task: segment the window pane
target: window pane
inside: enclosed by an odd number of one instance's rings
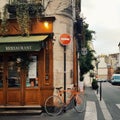
[[[17,60],[12,57],[9,57],[8,66],[8,87],[20,87],[20,68],[21,67],[17,66],[16,61]]]
[[[28,74],[26,82],[26,87],[37,87],[38,85],[38,81],[37,68],[37,56],[31,56],[31,61],[29,65],[28,72]]]

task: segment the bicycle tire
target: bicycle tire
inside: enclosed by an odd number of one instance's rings
[[[77,98],[78,99],[74,98],[74,108],[76,112],[80,113],[85,111],[86,105],[86,100],[85,95],[81,94],[77,96],[79,97]]]
[[[45,102],[45,110],[47,114],[51,116],[56,116],[58,115],[62,112],[63,108],[63,104],[64,105],[60,97],[59,97],[55,95],[48,97]]]

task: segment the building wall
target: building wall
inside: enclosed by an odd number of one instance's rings
[[[107,59],[108,71],[108,80],[111,80],[111,78],[113,74],[117,68],[119,64],[118,65],[119,61],[119,53],[112,53],[114,54],[110,54],[105,58]]]
[[[73,71],[73,36],[72,38],[73,30],[73,21],[70,19],[69,18],[58,15],[56,15],[56,20],[54,24],[54,30],[53,30],[55,35],[55,39],[56,41],[54,43],[54,47],[53,52],[54,50],[53,54],[54,56],[53,60],[54,58],[54,86],[63,86],[64,82],[64,49],[62,45],[61,46],[59,42],[60,36],[61,34],[66,33],[70,34],[71,38],[71,42],[66,48],[66,81],[67,85],[73,82],[73,78],[71,74],[72,74],[71,71]]]
[[[98,73],[99,79],[107,79],[108,69],[107,70],[107,65],[105,61],[105,57],[106,56],[102,55],[100,56],[99,57],[100,63],[98,65]]]
[[[70,6],[75,4],[70,2],[72,1],[70,0],[54,0],[49,3],[47,8],[45,12],[46,15],[51,16],[49,15],[55,16],[56,19],[53,26],[54,36],[55,42],[54,40],[53,54],[53,58],[54,76],[54,85],[55,87],[60,86],[64,86],[64,49],[62,45],[61,46],[59,42],[60,36],[61,34],[66,33],[70,35],[71,37],[71,42],[66,48],[66,82],[67,86],[70,86],[70,84],[73,84],[73,21],[74,23],[73,16],[75,16],[72,12],[72,6]]]

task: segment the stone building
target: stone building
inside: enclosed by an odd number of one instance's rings
[[[54,0],[50,2],[46,9],[45,14],[47,16],[55,16],[56,19],[53,26],[54,36],[55,41],[54,44],[53,48],[54,54],[53,53],[54,63],[53,62],[54,70],[54,86],[63,86],[64,84],[64,50],[63,46],[59,44],[60,35],[64,33],[68,33],[71,37],[71,41],[69,45],[67,46],[66,53],[67,62],[66,63],[66,79],[67,85],[73,83],[73,50],[73,27],[75,18],[73,16],[73,8],[72,4],[75,4],[70,1],[72,0],[66,0],[68,1],[62,0]]]
[[[111,54],[110,53],[107,57],[106,55],[106,62],[108,69],[108,80],[111,80],[111,78],[114,72],[116,71],[117,67],[119,67],[119,53],[115,53]]]
[[[99,61],[100,61],[98,65],[98,71],[99,79],[105,79],[106,81],[107,77],[107,72],[108,68],[107,70],[107,65],[105,61],[105,55],[100,55],[99,57]]]
[[[4,0],[1,8],[1,16],[0,27],[2,31],[0,34],[1,35],[0,40],[0,101],[0,105],[17,105],[21,106],[28,105],[43,105],[46,98],[55,93],[54,88],[62,86],[64,90],[74,84],[75,85],[79,84],[77,80],[78,73],[77,75],[76,43],[76,39],[74,35],[74,25],[79,17],[80,7],[80,0],[35,0],[37,1],[31,0],[8,0]],[[67,37],[63,37],[62,40],[68,40],[71,42],[67,45],[61,45],[60,42],[61,37],[64,33]],[[4,12],[2,8],[5,6],[6,8]]]

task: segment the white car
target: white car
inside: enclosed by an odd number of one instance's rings
[[[114,85],[120,85],[120,74],[113,74],[112,78],[111,79],[111,83]]]

